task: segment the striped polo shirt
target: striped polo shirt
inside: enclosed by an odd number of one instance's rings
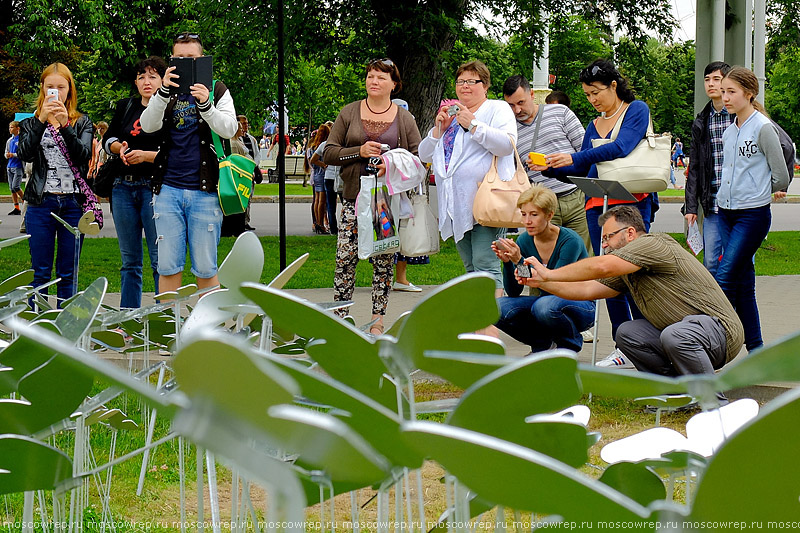
[[[529,124],[517,121],[518,134],[517,148],[531,182],[540,184],[550,189],[557,194],[567,193],[577,189],[575,185],[564,183],[554,178],[545,177],[538,171],[534,171],[527,168],[528,152],[533,151],[548,155],[558,153],[574,153],[580,150],[585,131],[579,120],[569,108],[560,104],[539,104],[538,114],[542,114],[538,138],[534,149],[532,145],[535,130],[536,118]]]

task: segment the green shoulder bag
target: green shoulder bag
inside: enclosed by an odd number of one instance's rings
[[[223,215],[230,215],[243,213],[247,209],[253,190],[254,171],[256,164],[253,159],[247,156],[231,153],[230,140],[222,139],[212,130],[211,131],[219,167],[218,196]],[[216,81],[215,79],[210,96],[213,106],[214,90]]]

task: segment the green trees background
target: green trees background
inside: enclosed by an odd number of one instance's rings
[[[639,95],[651,105],[656,129],[687,138],[692,117],[694,56],[694,43],[667,44],[674,24],[666,0],[606,0],[599,3],[587,0],[529,2],[482,0],[415,0],[395,3],[375,0],[285,0],[286,93],[291,128],[296,139],[302,136],[307,125],[334,119],[343,105],[363,96],[363,66],[371,57],[391,57],[400,67],[405,86],[400,96],[408,101],[422,131],[428,130],[440,99],[455,96],[452,75],[460,62],[477,57],[487,63],[492,73],[491,97],[500,98],[503,79],[518,72],[530,76],[533,62],[540,53],[544,29],[550,27],[550,73],[556,76],[552,87],[571,95],[574,109],[584,123],[596,116],[577,83],[578,71],[597,57],[614,57]],[[155,3],[145,0],[0,0],[0,11],[11,14],[0,19],[0,115],[8,122],[15,111],[31,111],[41,69],[53,61],[62,61],[72,69],[78,83],[80,107],[95,120],[110,119],[115,101],[133,93],[133,65],[150,54],[168,56],[173,37],[182,31],[197,31],[215,62],[215,75],[231,88],[238,112],[247,114],[255,130],[269,117],[276,99],[276,1],[166,0]],[[800,130],[788,121],[797,114],[800,99],[791,77],[800,65],[800,39],[789,0],[779,8],[772,5],[767,103],[775,118],[796,137]],[[612,14],[625,38],[614,44],[609,23]],[[663,35],[662,43],[647,35]]]

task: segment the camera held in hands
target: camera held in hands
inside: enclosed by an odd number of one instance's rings
[[[519,262],[517,263],[516,267],[517,271],[517,275],[521,278],[528,278],[532,277],[531,269],[530,266],[524,263],[524,258],[521,258]]]
[[[460,110],[460,108],[458,105],[454,104],[455,105],[451,105],[448,109],[448,116],[452,117],[456,115]]]

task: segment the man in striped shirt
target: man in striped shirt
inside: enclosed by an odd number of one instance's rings
[[[534,102],[534,95],[528,80],[524,76],[516,75],[506,79],[503,88],[504,98],[511,107],[516,117],[518,130],[517,149],[524,164],[527,168],[528,153],[532,151],[545,154],[558,153],[573,153],[580,150],[585,131],[579,120],[568,107],[558,104],[539,105]],[[586,219],[584,194],[575,185],[543,176],[541,172],[527,169],[528,177],[532,183],[538,183],[552,190],[558,198],[558,208],[551,222],[556,225],[570,228],[580,235],[590,254],[592,249]]]
[[[638,370],[668,376],[691,374],[711,374],[736,357],[742,347],[744,336],[742,324],[729,301],[709,272],[689,253],[667,234],[646,234],[640,212],[627,204],[612,208],[598,219],[602,227],[602,245],[607,251],[605,255],[582,260],[555,270],[548,270],[532,257],[525,260],[536,268],[533,277],[519,281],[569,300],[589,300],[612,297],[625,292],[630,293],[644,318],[625,322],[618,327],[616,339],[617,347],[628,357]]]

